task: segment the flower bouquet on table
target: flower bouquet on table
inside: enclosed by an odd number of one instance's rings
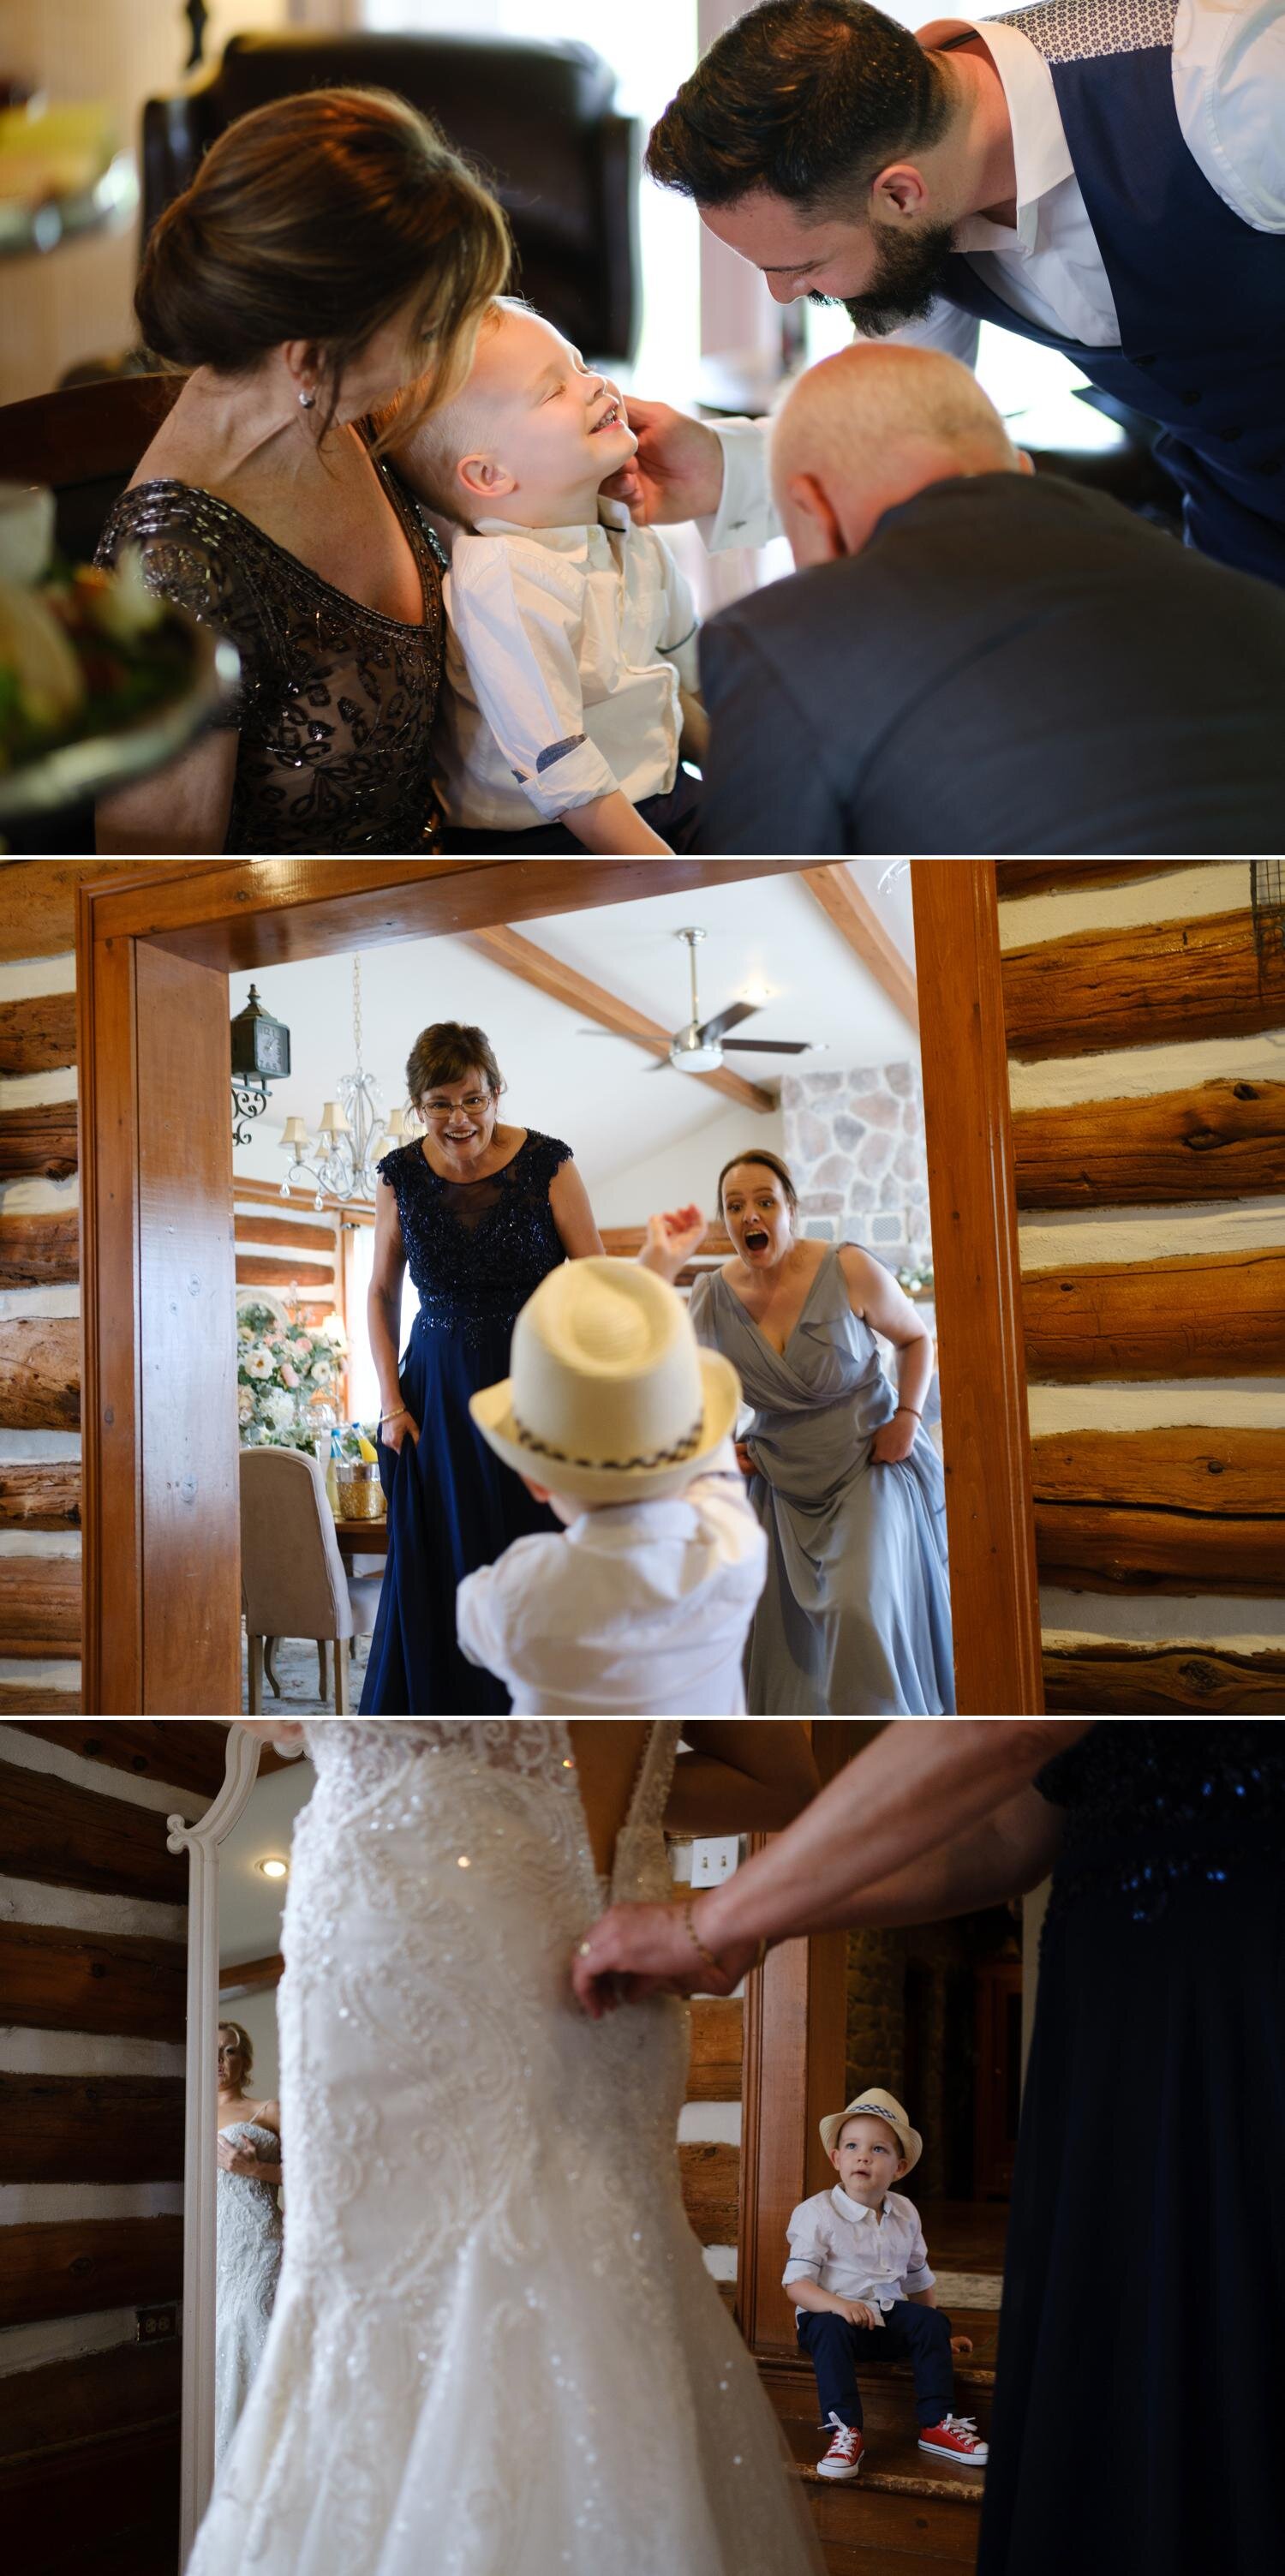
[[[335,1417],[334,1404],[346,1349],[346,1333],[337,1313],[314,1325],[292,1313],[284,1320],[267,1304],[245,1304],[238,1313],[238,1414],[241,1445],[281,1445],[323,1455]]]

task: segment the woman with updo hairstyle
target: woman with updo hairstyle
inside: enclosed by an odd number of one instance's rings
[[[690,1317],[698,1338],[733,1362],[754,1415],[737,1450],[768,1545],[768,1577],[750,1632],[746,1706],[753,1715],[936,1715],[955,1711],[942,1466],[921,1422],[933,1370],[933,1344],[924,1321],[882,1264],[854,1244],[822,1242],[799,1234],[797,1194],[788,1166],[772,1152],[754,1148],[726,1163],[718,1179],[718,1207],[735,1250],[719,1270],[701,1275],[691,1294]],[[895,1346],[896,1392],[884,1373],[875,1334]]]
[[[504,1080],[491,1042],[481,1028],[450,1021],[430,1025],[417,1037],[406,1068],[408,1096],[427,1133],[387,1155],[378,1166],[375,1251],[368,1305],[370,1343],[381,1389],[380,1465],[388,1506],[388,1559],[361,1702],[361,1715],[498,1714],[512,1706],[503,1684],[465,1659],[455,1636],[455,1591],[462,1577],[493,1561],[520,1535],[559,1531],[560,1524],[482,1440],[469,1414],[469,1397],[508,1374],[510,1337],[517,1314],[543,1278],[563,1261],[604,1251],[583,1182],[567,1143],[499,1119]],[[640,1261],[668,1279],[705,1233],[699,1210],[690,1208],[650,1218]],[[402,1281],[408,1266],[420,1300],[405,1352],[398,1358]]]
[[[98,848],[108,852],[407,853],[436,846],[430,741],[443,667],[442,555],[386,457],[387,445],[464,383],[482,313],[505,282],[511,247],[498,205],[425,117],[391,92],[335,87],[286,98],[245,115],[214,142],[190,186],[160,217],[147,243],[135,301],[148,349],[188,378],[107,522],[97,555],[104,565],[136,547],[147,585],[231,638],[241,657],[240,689],[210,730],[163,773],[100,804]]]

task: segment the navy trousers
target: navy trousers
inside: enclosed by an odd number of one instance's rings
[[[953,2363],[950,2347],[950,2321],[943,2311],[900,2299],[884,2312],[882,2328],[857,2328],[839,2314],[796,2309],[800,2348],[809,2355],[816,2375],[823,2427],[834,2414],[846,2425],[860,2427],[864,2416],[856,2377],[859,2364],[863,2361],[909,2361],[914,2377],[917,2420],[922,2428],[939,2423],[953,2407]]]

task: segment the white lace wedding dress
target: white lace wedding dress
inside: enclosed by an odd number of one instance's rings
[[[707,2272],[680,2202],[675,2141],[687,2050],[685,2007],[664,1997],[591,2025],[572,2003],[567,1974],[574,1944],[607,1895],[666,1896],[669,1880],[660,1826],[680,1729],[653,1725],[609,1887],[595,1875],[567,1726],[550,1721],[327,1721],[306,1728],[318,1786],[295,1828],[279,2002],[283,2126],[291,2142],[286,2259],[267,2347],[188,2568],[195,2576],[782,2576],[811,2576],[820,2566],[756,2372]]]
[[[219,2168],[216,2187],[216,2249],[215,2458],[220,2462],[226,2453],[260,2361],[269,2328],[282,2260],[282,2216],[274,2185]],[[230,2140],[249,2146],[264,2160],[277,2160],[281,2142],[274,2132],[256,2121],[237,2122],[222,2133]]]

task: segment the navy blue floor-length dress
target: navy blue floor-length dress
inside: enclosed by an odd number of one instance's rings
[[[1036,2023],[1024,2097],[1006,2257],[996,2391],[977,2576],[1259,2576],[1282,2563],[1280,2451],[1285,2364],[1285,1726],[1229,1720],[1100,1725],[1044,1769],[1036,1786],[1067,1814],[1042,1940]]]
[[[421,1301],[400,1366],[401,1396],[420,1428],[418,1444],[407,1437],[395,1453],[379,1443],[380,1470],[388,1507],[389,1545],[385,1577],[360,1706],[361,1715],[506,1714],[512,1704],[503,1684],[465,1659],[456,1641],[455,1594],[462,1577],[499,1557],[515,1538],[560,1526],[479,1437],[467,1409],[471,1394],[509,1375],[510,1338],[516,1315],[545,1275],[566,1258],[549,1203],[550,1183],[572,1148],[531,1130],[507,1165],[474,1183],[448,1181],[432,1171],[418,1140],[387,1155],[377,1168],[395,1191],[410,1273]]]

